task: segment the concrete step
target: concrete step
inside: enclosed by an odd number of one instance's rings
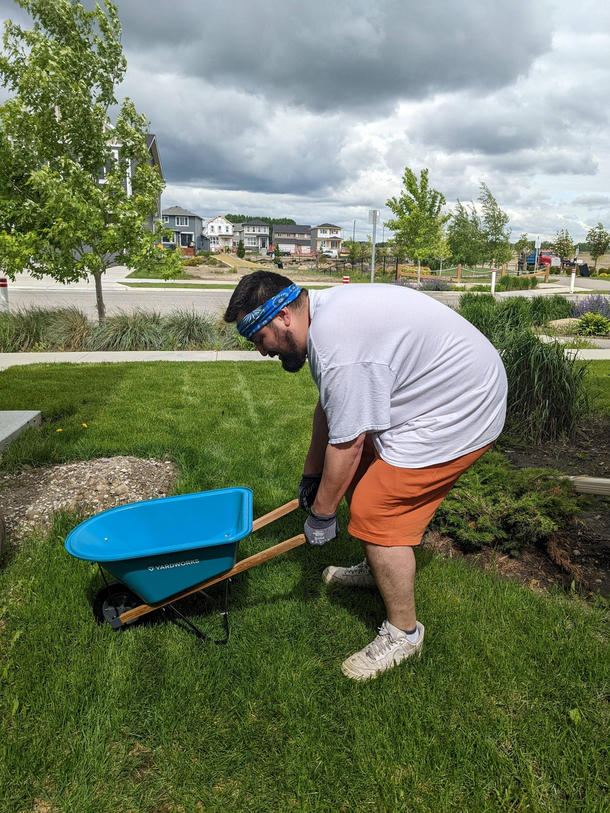
[[[25,430],[31,426],[39,426],[41,423],[41,411],[0,411],[0,452],[6,448],[12,440],[13,440]]]

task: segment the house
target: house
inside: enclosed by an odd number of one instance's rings
[[[221,215],[218,215],[207,222],[203,230],[204,237],[209,241],[209,250],[214,252],[225,251],[231,248],[233,244],[234,224]]]
[[[156,167],[161,180],[164,180],[156,136],[157,135],[148,133],[146,137],[146,144],[148,151],[147,165]],[[114,160],[118,163],[122,141],[114,133],[115,127],[108,122],[105,126],[105,131],[109,134],[107,143],[111,150]],[[132,181],[137,164],[135,160],[126,159],[125,164],[126,168],[124,180],[122,184],[129,197],[132,193]],[[159,194],[156,205],[156,210],[151,212],[147,219],[147,227],[153,232],[156,224],[161,218],[161,195]],[[100,172],[98,183],[103,184],[107,183],[106,174],[111,166],[107,164]]]
[[[174,206],[163,210],[162,219],[165,226],[174,232],[173,240],[162,242],[165,247],[172,246],[181,247],[184,254],[192,254],[203,248],[203,218],[196,214],[178,206]]]
[[[337,257],[342,248],[343,244],[342,231],[340,227],[327,223],[325,223],[311,229],[311,241],[310,243],[312,252],[337,252]]]
[[[270,233],[271,227],[266,223],[261,220],[254,220],[234,225],[233,232],[233,246],[238,246],[240,240],[242,241],[246,251],[267,254],[270,243]]]
[[[278,246],[281,252],[300,255],[311,253],[311,227],[307,225],[282,225],[274,224],[272,228],[272,243],[274,247]]]

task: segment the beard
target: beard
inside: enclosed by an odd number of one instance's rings
[[[288,346],[287,350],[278,354],[281,363],[284,370],[288,372],[295,373],[301,370],[305,363],[307,356],[306,350],[300,350],[291,332],[285,333],[285,341]]]

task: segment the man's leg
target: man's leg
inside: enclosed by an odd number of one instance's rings
[[[387,619],[395,627],[404,631],[410,631],[416,628],[416,619],[414,595],[414,584],[416,568],[415,556],[411,546],[399,546],[387,547],[366,542],[361,542],[365,555],[374,575],[376,583],[383,597],[387,612]]]

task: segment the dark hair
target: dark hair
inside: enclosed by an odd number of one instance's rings
[[[249,313],[285,288],[293,284],[290,279],[277,273],[265,271],[258,271],[250,274],[241,279],[232,295],[224,316],[224,321],[229,323],[237,321],[238,313]],[[303,306],[307,291],[303,289],[297,298],[291,303],[287,307],[297,310]]]

